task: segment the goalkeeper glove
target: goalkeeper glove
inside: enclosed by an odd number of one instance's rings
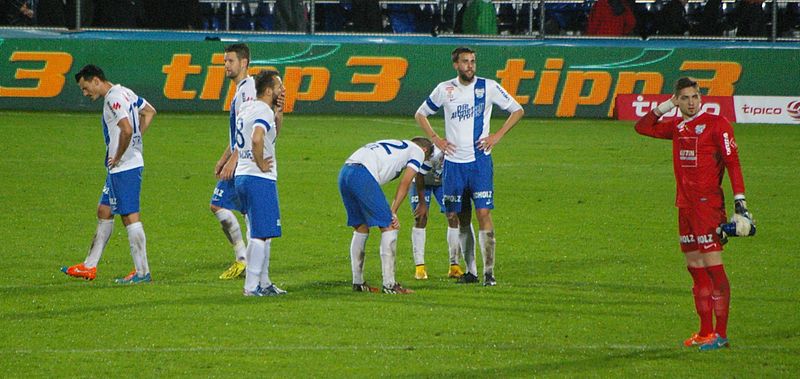
[[[724,244],[727,240],[727,236],[752,236],[756,234],[756,226],[751,213],[748,211],[744,195],[737,195],[735,199],[734,210],[735,214],[731,217],[730,222],[721,224],[716,230]]]

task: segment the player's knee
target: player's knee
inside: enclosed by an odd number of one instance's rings
[[[712,295],[712,289],[708,287],[704,286],[699,286],[695,285],[692,289],[693,295],[696,297],[708,297]]]
[[[418,228],[425,228],[427,224],[428,218],[427,220],[427,216],[420,216],[415,219],[415,227]]]
[[[110,207],[105,205],[99,205],[97,209],[97,218],[100,219],[112,219],[113,215]]]
[[[212,204],[210,204],[210,211],[214,214],[216,214],[222,208]]]

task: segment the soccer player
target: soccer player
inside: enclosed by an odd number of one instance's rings
[[[674,172],[677,184],[676,202],[681,249],[693,280],[693,291],[695,306],[700,319],[700,330],[684,341],[685,346],[700,346],[700,350],[712,350],[730,346],[726,335],[729,309],[730,288],[722,260],[723,242],[716,229],[726,220],[723,193],[721,186],[724,170],[727,169],[734,195],[735,212],[752,221],[745,202],[745,189],[732,125],[723,117],[701,111],[701,97],[698,84],[693,78],[683,77],[676,81],[673,97],[640,119],[635,125],[635,130],[640,134],[656,138],[672,140]],[[678,106],[683,118],[659,121],[660,117]],[[716,326],[712,325],[715,316]]]
[[[256,100],[243,103],[236,121],[235,140],[235,151],[238,155],[238,163],[235,173],[235,187],[243,209],[249,217],[250,228],[247,255],[249,257],[243,293],[247,296],[273,296],[287,293],[273,284],[269,277],[269,268],[271,249],[271,239],[281,237],[281,228],[277,189],[277,162],[275,152],[275,145],[280,126],[275,117],[276,111],[282,107],[282,94],[284,90],[281,78],[276,71],[262,71],[255,78]]]
[[[97,210],[98,224],[88,255],[84,262],[68,267],[62,267],[62,272],[69,276],[91,280],[96,279],[96,268],[113,230],[114,214],[120,215],[127,232],[135,269],[125,277],[116,279],[116,283],[127,284],[145,283],[152,281],[146,251],[146,238],[140,218],[140,196],[143,166],[142,143],[142,135],[149,127],[156,113],[153,106],[127,88],[109,81],[100,67],[90,64],[85,66],[75,75],[75,79],[83,94],[93,101],[103,97],[103,110],[102,123],[106,146],[105,164],[107,171],[106,181],[101,194]]]
[[[430,156],[433,146],[427,138],[417,137],[410,140],[382,140],[368,144],[354,152],[346,161],[340,172],[338,180],[339,189],[347,214],[347,224],[354,228],[350,249],[353,284],[353,290],[357,292],[378,292],[377,288],[370,287],[364,280],[363,273],[365,254],[365,247],[370,227],[378,227],[381,231],[380,253],[383,283],[382,292],[390,294],[406,294],[414,292],[403,287],[395,281],[395,264],[397,235],[400,225],[396,214],[407,194],[412,181],[416,178],[418,196],[424,197],[423,176],[429,166],[425,162]],[[387,202],[380,187],[398,177],[402,177],[390,206]],[[427,205],[421,202],[417,209],[417,216],[427,212]]]
[[[250,56],[250,52],[247,44],[231,44],[224,49],[224,64],[226,76],[236,84],[236,91],[230,106],[229,139],[221,156],[215,166],[215,175],[218,180],[211,199],[210,208],[212,212],[220,222],[223,232],[233,247],[235,255],[235,261],[220,275],[219,279],[233,279],[243,274],[247,263],[246,247],[238,220],[232,210],[238,210],[247,218],[246,212],[241,206],[235,187],[234,174],[237,166],[238,156],[233,153],[235,147],[236,119],[243,103],[256,98],[256,92],[253,78],[249,76],[248,71]]]
[[[464,220],[459,220],[459,214],[462,210],[462,201],[473,201],[479,225],[478,241],[483,258],[484,286],[496,286],[494,274],[495,250],[495,233],[490,211],[494,208],[493,195],[493,166],[490,151],[524,115],[522,107],[496,81],[475,76],[476,64],[476,52],[467,47],[458,47],[451,54],[453,66],[457,73],[457,78],[439,83],[430,95],[419,108],[415,116],[416,121],[437,147],[445,152],[443,179],[444,202],[449,225],[448,232],[448,241],[456,239],[455,235],[462,234],[460,238],[465,240]],[[457,281],[461,283],[478,283],[475,255],[465,251],[465,264],[468,271]],[[496,133],[490,133],[490,120],[493,104],[510,113],[503,125]],[[443,107],[445,123],[445,138],[438,137],[427,117],[434,114]]]
[[[430,160],[431,166],[424,176],[424,200],[429,210],[432,196],[436,200],[442,213],[445,211],[441,178],[443,169],[444,153],[434,146],[434,150]],[[426,214],[415,217],[415,224],[411,233],[413,257],[415,264],[415,279],[420,280],[428,279],[425,263],[426,228],[428,219]],[[469,225],[465,239],[459,241],[460,234],[447,235],[454,238],[448,238],[448,247],[450,267],[447,277],[454,278],[460,278],[464,274],[459,262],[459,256],[464,251],[470,248],[472,256],[474,256],[474,233],[471,223],[465,223]],[[416,209],[419,203],[419,196],[412,193],[409,197],[412,211],[416,213]],[[465,205],[467,216],[472,209]]]

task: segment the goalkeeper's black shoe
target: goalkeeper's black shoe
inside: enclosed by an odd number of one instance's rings
[[[465,284],[478,283],[479,281],[478,277],[475,275],[469,272],[467,272],[460,278],[456,281],[456,283],[461,284]]]

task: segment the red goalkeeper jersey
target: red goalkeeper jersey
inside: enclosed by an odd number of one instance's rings
[[[701,203],[719,207],[723,207],[723,193],[721,184],[725,168],[727,168],[734,194],[743,194],[745,189],[732,126],[725,117],[702,112],[687,120],[678,118],[659,122],[659,117],[652,111],[635,123],[635,129],[639,134],[664,139],[671,139],[673,143],[673,163],[677,186],[676,206],[680,208],[691,207]]]

